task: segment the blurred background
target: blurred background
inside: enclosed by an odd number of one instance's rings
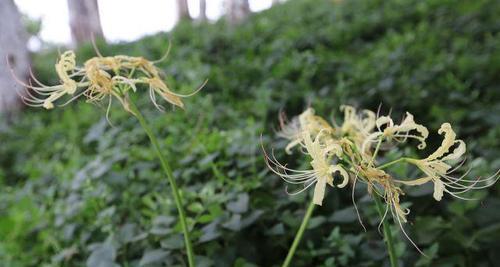
[[[31,49],[39,49],[44,43],[55,44],[75,44],[80,40],[76,28],[87,27],[86,31],[94,32],[98,36],[104,36],[108,42],[133,41],[148,34],[169,31],[182,19],[188,19],[202,21],[215,21],[227,13],[236,12],[234,3],[238,4],[238,1],[213,0],[167,0],[163,1],[145,0],[140,2],[134,1],[79,1],[57,0],[46,2],[27,0],[14,0],[23,17],[39,24],[36,38],[30,38],[29,43]],[[257,12],[268,8],[278,0],[249,0],[240,2],[245,13]]]
[[[279,266],[289,248],[311,196],[306,193],[295,196],[286,195],[283,181],[268,171],[262,158],[261,137],[266,147],[275,148],[277,157],[297,167],[307,167],[307,161],[300,155],[283,155],[284,141],[276,137],[279,111],[293,117],[311,105],[319,115],[340,121],[339,105],[350,104],[362,109],[389,111],[398,119],[408,110],[431,131],[428,150],[418,151],[408,149],[387,157],[426,155],[437,148],[442,140],[436,131],[443,122],[451,122],[459,137],[467,143],[469,154],[463,172],[472,166],[471,177],[492,175],[500,166],[500,2],[493,0],[384,0],[296,0],[281,1],[247,0],[153,0],[131,1],[95,0],[1,0],[0,8],[0,266],[185,266],[182,238],[170,189],[146,137],[137,122],[117,105],[111,108],[110,123],[106,121],[104,108],[79,100],[65,107],[46,110],[29,108],[22,105],[16,93],[23,89],[12,79],[11,68],[20,79],[28,78],[30,65],[37,78],[47,84],[58,84],[54,66],[60,51],[75,49],[79,65],[96,54],[90,42],[92,35],[103,55],[123,54],[158,59],[172,42],[170,57],[159,64],[168,85],[174,92],[189,93],[208,78],[208,83],[202,91],[185,101],[185,110],[169,110],[163,114],[151,106],[148,94],[134,96],[151,123],[173,167],[184,196],[199,266]],[[432,185],[415,190],[410,189],[401,202],[412,210],[405,230],[429,257],[421,256],[393,225],[401,266],[497,266],[500,259],[500,191],[498,185],[469,194],[478,201],[463,201],[446,197],[438,203],[432,197]],[[389,266],[382,235],[377,230],[379,219],[365,188],[358,186],[355,195],[367,232],[360,226],[352,203],[350,190],[329,189],[322,208],[316,210],[294,260],[294,266]],[[411,171],[403,166],[393,171],[399,176],[411,175]]]

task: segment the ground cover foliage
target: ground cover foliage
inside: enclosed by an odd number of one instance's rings
[[[340,118],[339,106],[343,103],[374,110],[381,104],[384,112],[391,110],[396,117],[408,110],[435,132],[443,122],[451,122],[474,156],[466,163],[475,167],[470,176],[484,176],[499,168],[500,106],[500,4],[496,1],[401,0],[381,1],[328,1],[294,0],[253,16],[240,26],[231,27],[221,22],[213,25],[182,23],[171,33],[147,37],[134,43],[99,47],[104,55],[121,54],[159,58],[172,40],[170,58],[159,65],[167,75],[166,80],[175,92],[190,92],[208,78],[207,86],[194,97],[185,100],[186,108],[161,113],[149,104],[147,94],[138,97],[139,107],[150,121],[173,167],[186,204],[199,266],[278,266],[284,258],[311,197],[306,193],[291,197],[285,193],[283,182],[266,169],[259,143],[276,148],[277,157],[300,166],[299,157],[282,153],[287,141],[276,138],[280,110],[295,116],[311,104],[320,115]],[[28,109],[11,125],[0,128],[0,262],[7,266],[185,266],[181,230],[168,184],[146,136],[135,119],[116,106],[111,109],[110,124],[105,120],[105,109],[79,102],[49,111]],[[414,191],[404,198],[404,204],[412,208],[407,231],[429,257],[423,257],[393,228],[400,262],[407,266],[492,266],[499,260],[500,216],[500,193],[497,185],[472,195],[480,201],[459,201],[447,197],[438,203],[432,197],[432,188]],[[364,232],[354,211],[349,190],[329,190],[322,207],[317,208],[292,266],[381,266],[389,262],[378,226],[379,220],[372,202],[361,187],[355,197],[368,230]],[[34,70],[46,83],[56,83],[53,67],[58,51],[54,50],[35,55]],[[79,61],[95,55],[89,45],[77,51]],[[435,134],[430,136],[429,151],[437,147],[441,139]],[[403,174],[409,171],[402,167],[396,171]],[[403,151],[410,155],[420,152]]]

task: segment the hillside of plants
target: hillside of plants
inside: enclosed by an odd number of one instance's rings
[[[432,130],[426,151],[407,149],[404,153],[418,155],[435,149],[442,142],[437,130],[443,122],[451,122],[459,137],[467,143],[467,167],[472,167],[469,177],[488,176],[500,169],[500,3],[495,0],[411,0],[341,1],[291,0],[252,16],[237,26],[220,21],[214,24],[183,22],[170,32],[146,37],[136,42],[110,45],[98,43],[102,55],[124,54],[152,59],[161,58],[171,42],[172,48],[167,59],[159,64],[172,91],[189,94],[208,78],[206,86],[194,96],[184,99],[185,109],[167,107],[163,113],[151,104],[148,93],[134,95],[139,107],[149,121],[172,168],[184,200],[198,266],[280,266],[298,229],[312,194],[311,190],[290,197],[285,190],[286,184],[266,167],[261,144],[268,150],[274,149],[277,158],[296,166],[308,167],[298,154],[285,155],[286,141],[277,136],[280,111],[292,118],[310,106],[321,116],[338,120],[342,118],[339,106],[346,104],[387,114],[399,119],[408,111]],[[82,99],[52,110],[27,108],[0,128],[0,266],[87,266],[92,267],[187,266],[181,228],[170,187],[146,135],[135,118],[114,103],[106,120],[106,106],[92,105]],[[478,200],[466,201],[445,195],[441,201],[433,200],[431,185],[410,191],[402,200],[403,205],[412,209],[404,229],[428,257],[421,255],[402,234],[396,222],[391,225],[400,266],[496,266],[500,260],[500,190],[499,184],[470,194]],[[322,207],[316,208],[291,266],[389,266],[389,259],[379,227],[380,218],[364,187],[360,186],[354,193],[366,231],[359,223],[349,189],[329,188]],[[52,84],[59,82],[53,68],[58,56],[57,48],[34,54],[33,71],[42,82]],[[75,50],[78,63],[96,55],[92,45]]]

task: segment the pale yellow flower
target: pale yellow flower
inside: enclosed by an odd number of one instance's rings
[[[404,142],[409,138],[418,140],[420,143],[418,146],[419,149],[423,149],[427,146],[425,141],[429,133],[426,127],[422,125],[415,123],[413,115],[407,112],[405,118],[401,124],[395,125],[392,119],[387,116],[383,116],[379,117],[376,121],[376,127],[377,131],[374,132],[367,137],[363,143],[362,148],[362,152],[365,152],[369,150],[373,144],[379,142],[380,138],[385,141],[389,141],[394,140],[398,142]],[[385,127],[383,130],[380,128]]]
[[[149,61],[141,57],[134,57],[121,55],[104,57],[100,55],[90,59],[85,62],[83,67],[76,67],[75,56],[74,51],[66,51],[61,56],[55,67],[58,76],[60,80],[61,84],[53,86],[48,86],[41,83],[35,77],[31,77],[39,86],[24,85],[35,92],[35,95],[26,90],[26,96],[21,95],[24,102],[28,105],[37,107],[41,106],[47,109],[54,108],[54,102],[66,95],[74,95],[78,90],[82,90],[67,101],[64,105],[83,95],[86,97],[88,102],[97,103],[108,97],[109,101],[108,106],[108,113],[113,98],[118,99],[126,110],[130,112],[128,101],[128,91],[138,92],[137,86],[141,84],[148,86],[150,98],[154,105],[159,109],[164,110],[157,102],[155,95],[157,93],[170,104],[180,107],[184,106],[181,98],[190,96],[202,89],[206,81],[196,90],[193,93],[186,95],[177,94],[171,91],[160,77],[160,71],[154,64],[155,62]]]
[[[143,81],[149,85],[149,89],[150,97],[154,105],[160,110],[164,110],[162,106],[158,105],[156,101],[155,93],[159,94],[164,100],[173,105],[183,108],[184,106],[181,98],[189,97],[195,94],[204,87],[207,81],[204,82],[198,89],[193,92],[189,94],[184,95],[175,93],[171,91],[163,81],[158,77],[151,78],[144,78]]]
[[[74,94],[77,88],[77,83],[70,78],[69,72],[73,72],[76,68],[76,56],[73,51],[70,50],[65,52],[60,56],[60,60],[55,66],[56,71],[62,83],[65,87],[68,94]]]
[[[342,135],[343,136],[353,141],[356,145],[356,147],[361,147],[363,143],[369,136],[373,131],[375,127],[376,123],[376,115],[373,111],[365,110],[358,112],[354,107],[347,105],[343,105],[339,108],[344,114],[344,120],[342,124],[339,128]],[[369,161],[371,156],[370,151],[366,151],[358,156],[363,158],[365,161]]]
[[[117,71],[118,65],[113,63],[110,58],[103,58],[95,57],[86,61],[84,65],[85,73],[84,80],[88,81],[88,86],[86,90],[85,94],[87,98],[90,102],[97,102],[103,100],[107,96],[113,95],[113,88],[117,83],[113,81],[112,75],[108,72],[113,68]],[[122,96],[117,96],[120,98]]]
[[[340,145],[333,143],[322,143],[321,137],[325,132],[323,131],[317,134],[313,140],[311,137],[311,133],[307,131],[303,131],[301,144],[312,159],[310,163],[313,169],[308,170],[299,170],[291,169],[280,163],[272,155],[272,158],[265,154],[266,162],[270,169],[288,183],[293,184],[303,184],[304,188],[292,194],[299,194],[313,185],[315,185],[313,200],[314,204],[318,205],[322,205],[327,184],[333,187],[333,175],[338,172],[343,179],[341,183],[337,187],[342,188],[346,186],[349,180],[349,176],[346,170],[340,165],[333,164],[333,157],[341,157],[342,151]]]
[[[400,143],[412,139],[419,141],[418,148],[424,150],[429,132],[425,126],[416,123],[412,114],[408,113],[400,124],[395,124],[393,120],[388,116],[377,117],[373,112],[368,111],[358,112],[351,106],[342,106],[340,110],[344,112],[344,122],[339,126],[331,127],[329,123],[314,114],[314,109],[308,109],[288,123],[284,124],[284,119],[280,118],[281,126],[280,136],[289,139],[290,143],[286,147],[286,152],[290,153],[292,148],[299,146],[305,154],[309,154],[312,159],[310,163],[312,168],[308,170],[300,170],[292,169],[278,162],[274,156],[270,158],[266,153],[266,162],[273,172],[277,174],[288,183],[303,185],[303,188],[294,194],[302,192],[315,184],[313,202],[317,205],[322,205],[327,185],[333,186],[334,175],[338,172],[343,179],[339,187],[344,187],[351,179],[352,183],[352,196],[354,207],[357,211],[354,194],[357,180],[367,184],[369,194],[377,194],[385,200],[386,209],[381,222],[389,213],[401,228],[402,232],[421,254],[422,252],[405,231],[403,225],[407,220],[410,210],[400,204],[401,198],[405,193],[403,185],[417,186],[429,182],[434,182],[434,198],[439,201],[445,192],[462,199],[461,194],[471,190],[484,188],[493,185],[500,177],[500,170],[492,176],[484,179],[469,180],[464,178],[467,174],[457,178],[449,175],[462,165],[456,164],[466,151],[465,142],[456,139],[456,135],[449,123],[443,124],[437,133],[444,135],[444,139],[440,147],[425,159],[419,159],[399,158],[380,166],[376,163],[381,150],[388,148],[394,142]],[[411,180],[397,180],[382,169],[394,164],[405,161],[418,167],[426,176],[422,178]],[[353,177],[349,177],[345,168],[351,173]]]
[[[206,82],[191,94],[185,95],[177,94],[171,91],[160,77],[160,70],[151,62],[142,57],[135,57],[120,55],[112,57],[97,57],[87,61],[86,66],[87,72],[91,71],[97,75],[89,79],[94,81],[95,87],[92,91],[97,96],[101,96],[103,92],[112,92],[107,89],[119,84],[126,85],[135,92],[137,84],[145,84],[149,86],[149,95],[154,106],[160,110],[165,110],[162,106],[157,103],[155,93],[159,94],[166,101],[171,104],[182,108],[184,105],[181,98],[188,97],[195,94],[202,89]],[[105,75],[112,70],[115,74],[112,78]],[[99,72],[92,71],[97,68]]]
[[[385,201],[393,217],[403,222],[407,222],[406,216],[409,214],[409,209],[403,209],[400,205],[400,196],[405,194],[404,193],[401,188],[396,185],[393,178],[389,174],[382,170],[366,165],[360,165],[355,167],[356,172],[362,180],[367,183],[369,192],[379,194]]]
[[[52,109],[54,106],[53,102],[66,95],[73,95],[79,87],[87,86],[85,83],[77,82],[71,78],[74,76],[79,75],[80,71],[76,66],[74,51],[65,51],[60,57],[58,61],[55,65],[56,72],[60,80],[61,84],[53,86],[48,86],[43,84],[34,77],[32,77],[35,82],[38,86],[28,85],[21,82],[13,73],[13,76],[19,83],[35,92],[36,96],[28,91],[25,92],[25,94],[21,94],[21,98],[26,105],[37,107],[43,107],[46,109]]]
[[[290,142],[285,149],[286,153],[290,154],[292,149],[303,141],[303,132],[306,131],[310,133],[311,135],[316,136],[322,131],[325,133],[320,137],[323,138],[334,133],[335,129],[325,120],[319,116],[315,115],[314,109],[309,108],[295,118],[289,123],[285,123],[283,116],[280,117],[281,130],[278,134],[279,136],[290,140]]]
[[[426,176],[418,179],[407,181],[397,181],[404,184],[413,186],[423,184],[432,181],[434,184],[434,191],[433,196],[438,202],[442,199],[444,192],[461,199],[467,199],[459,195],[474,189],[481,189],[492,185],[499,179],[498,172],[492,176],[484,179],[476,179],[474,180],[466,179],[468,172],[460,177],[454,177],[449,175],[461,166],[461,164],[453,168],[453,163],[459,161],[466,151],[466,146],[464,142],[456,139],[456,134],[449,123],[445,123],[441,125],[438,133],[444,136],[441,146],[433,153],[424,159],[407,159],[408,162],[418,167]]]
[[[361,143],[373,130],[376,124],[376,114],[369,110],[363,110],[362,112],[358,113],[354,107],[347,105],[343,105],[339,108],[344,114],[344,120],[340,128],[343,135],[349,136],[357,142]]]

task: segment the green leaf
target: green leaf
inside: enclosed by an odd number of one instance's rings
[[[358,218],[355,210],[354,207],[349,207],[334,212],[328,219],[329,222],[342,223],[348,223],[356,221]]]
[[[165,261],[168,257],[169,256],[169,252],[162,249],[158,249],[154,250],[146,251],[139,261],[139,266],[141,266],[141,267],[156,263],[164,263]]]
[[[240,195],[239,193],[237,200],[232,202],[229,202],[227,205],[227,209],[232,212],[237,213],[245,213],[248,209],[249,201],[249,197],[247,193],[241,193]]]
[[[188,206],[188,210],[194,213],[199,213],[204,211],[204,208],[202,204],[198,202],[194,202],[192,203]]]
[[[307,229],[313,229],[318,227],[325,223],[327,221],[326,217],[322,216],[316,216],[311,218],[307,227]]]
[[[168,249],[172,250],[175,249],[180,249],[184,247],[184,242],[183,235],[179,234],[175,234],[177,235],[173,235],[161,241],[161,243],[162,247]]]
[[[119,265],[114,262],[116,255],[116,251],[115,247],[108,243],[102,243],[104,244],[97,245],[92,251],[86,262],[87,267],[118,267]]]

